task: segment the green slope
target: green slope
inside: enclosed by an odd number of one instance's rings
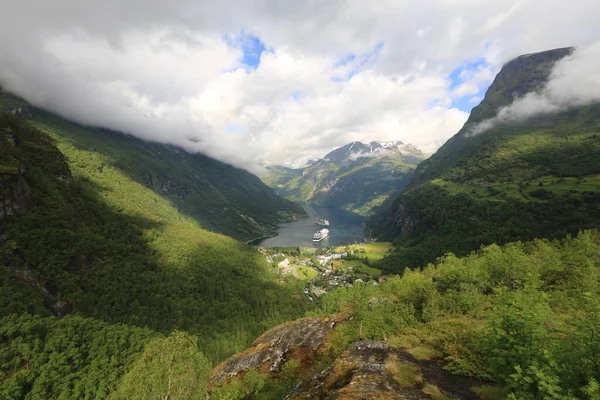
[[[292,201],[338,207],[362,215],[370,215],[383,206],[408,185],[417,163],[425,157],[422,153],[411,147],[405,147],[409,151],[393,148],[372,156],[367,156],[372,148],[382,150],[377,142],[366,144],[354,142],[333,151],[306,168],[294,169],[277,166],[268,168],[268,173],[260,178],[274,189],[276,193]],[[365,156],[355,157],[359,154]]]
[[[197,220],[203,228],[249,242],[257,238],[272,235],[278,222],[305,217],[305,212],[301,207],[276,195],[255,176],[246,171],[199,154],[190,154],[176,147],[146,142],[128,135],[102,129],[84,127],[30,106],[22,100],[0,90],[0,109],[17,111],[37,127],[53,136],[60,142],[83,151],[98,153],[103,157],[100,164],[117,168],[132,179],[167,199],[181,212]],[[87,161],[81,158],[81,165],[86,165]]]
[[[64,380],[71,372],[83,379],[77,368],[89,368],[91,363],[99,369],[86,383],[90,391],[98,390],[99,395],[87,398],[104,398],[103,392],[114,386],[131,354],[139,352],[149,338],[178,329],[197,335],[200,347],[211,360],[218,361],[249,344],[251,340],[270,326],[301,315],[306,305],[299,293],[302,288],[276,283],[275,274],[256,250],[231,238],[202,229],[195,220],[180,213],[166,200],[109,162],[104,154],[79,147],[57,135],[54,140],[17,117],[1,114],[0,119],[0,189],[2,208],[0,223],[3,238],[0,242],[0,324],[0,390],[14,390],[19,393],[34,390],[34,380],[57,380],[44,375],[64,364]],[[36,398],[79,398],[72,384],[58,380],[51,395],[28,395]],[[75,343],[68,354],[60,353],[66,346],[46,340],[64,341],[71,335],[87,337],[103,348],[90,350],[87,342]],[[95,337],[94,330],[113,332],[119,343],[111,347],[111,336]],[[97,365],[92,353],[108,357],[106,364]],[[62,323],[56,317],[72,313],[80,320],[69,317]],[[38,347],[45,356],[34,357]],[[137,334],[135,341],[125,338]],[[56,356],[48,356],[55,348]],[[35,314],[46,318],[36,320]]]
[[[311,387],[310,398],[396,398],[543,399],[594,400],[600,396],[600,369],[598,365],[600,338],[597,334],[600,324],[600,237],[598,231],[585,231],[573,238],[551,241],[546,239],[488,246],[465,257],[445,256],[432,265],[391,277],[380,285],[356,284],[351,288],[332,291],[322,298],[319,312],[323,315],[349,314],[350,318],[338,326],[316,359],[307,356],[299,349],[293,352],[298,358],[289,358],[280,373],[269,374],[262,370],[240,374],[215,392],[218,399],[244,398],[273,399],[285,398],[275,390],[283,386],[296,395],[299,387]],[[334,358],[359,346],[375,349],[371,352],[356,352],[354,357]],[[431,382],[427,376],[437,367],[453,374],[444,378],[444,371],[433,374]],[[431,395],[431,383],[443,390],[443,394]],[[301,388],[302,395],[289,398],[309,398]],[[294,339],[282,335],[281,341]]]
[[[474,109],[465,126],[432,156],[418,166],[410,186],[394,203],[391,209],[373,218],[371,224],[381,238],[399,238],[394,256],[388,259],[387,270],[397,270],[407,266],[422,265],[449,251],[462,254],[486,244],[531,239],[537,237],[560,237],[582,229],[599,227],[600,221],[600,105],[573,108],[561,113],[539,115],[517,123],[500,124],[481,134],[472,135],[470,130],[480,122],[494,116],[500,107],[510,104],[515,98],[543,87],[555,62],[570,53],[570,48],[551,51],[519,57],[504,66],[488,90],[482,103]]]

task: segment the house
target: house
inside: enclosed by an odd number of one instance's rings
[[[332,256],[330,255],[319,255],[321,256],[317,256],[317,259],[321,265],[325,265],[328,261],[332,259]]]
[[[335,253],[331,254],[331,259],[340,259],[347,256],[347,252],[343,252],[345,253]]]
[[[288,258],[286,258],[278,264],[278,268],[282,269],[286,269],[289,268],[290,264],[290,262]]]

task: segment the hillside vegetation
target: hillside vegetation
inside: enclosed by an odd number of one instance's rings
[[[16,116],[0,114],[0,185],[2,200],[0,255],[0,372],[1,398],[104,398],[116,386],[118,378],[150,339],[178,330],[196,335],[193,342],[214,362],[246,347],[256,335],[273,325],[301,315],[306,306],[299,296],[301,287],[275,284],[275,274],[256,250],[231,238],[201,229],[195,220],[179,213],[169,202],[109,163],[103,153],[81,148],[55,133],[55,140]]]
[[[174,146],[146,142],[129,135],[107,130],[80,126],[50,113],[35,108],[18,98],[0,90],[0,109],[9,110],[28,120],[35,126],[57,139],[58,143],[81,151],[79,162],[81,169],[89,165],[84,153],[97,154],[96,159],[90,159],[89,163],[96,162],[101,169],[107,166],[115,168],[134,181],[148,188],[167,200],[180,212],[195,219],[204,229],[224,234],[246,242],[259,238],[273,235],[277,223],[306,217],[304,210],[297,205],[276,195],[254,175],[246,171],[218,161],[201,154],[190,154]]]
[[[405,145],[401,142],[380,143],[376,142],[369,143],[353,142],[330,152],[323,158],[304,168],[292,169],[280,166],[267,167],[268,173],[260,177],[264,182],[274,189],[276,193],[293,201],[310,203],[341,208],[362,215],[371,215],[377,210],[383,207],[409,183],[416,166],[426,156],[412,145]]]
[[[409,394],[414,398],[465,398],[449,389],[436,385],[444,381],[439,373],[430,383],[422,379],[434,364],[455,375],[476,378],[460,391],[472,393],[466,398],[498,399],[597,399],[600,395],[600,339],[598,335],[600,306],[600,234],[596,231],[587,231],[575,237],[556,241],[540,240],[488,246],[468,256],[460,258],[451,254],[421,269],[407,271],[378,286],[357,283],[353,288],[336,290],[323,297],[318,315],[348,315],[313,359],[296,349],[292,354],[301,355],[282,367],[280,373],[271,374],[253,370],[214,391],[216,398],[241,399],[276,399],[274,385],[290,390],[303,381],[296,391],[302,393],[316,381],[327,382],[311,392],[312,398],[324,398],[338,390],[347,398],[359,398],[361,392],[382,393],[380,398],[401,398]],[[365,359],[349,357],[359,341],[372,348],[390,349],[385,363],[387,371],[401,387],[390,397],[371,370],[365,371],[360,379],[352,379],[352,373]],[[402,363],[395,354],[404,355]],[[449,381],[462,382],[456,376]],[[278,329],[285,333],[285,325]]]
[[[529,92],[540,90],[546,82],[555,62],[570,53],[571,49],[560,49],[520,57],[506,64],[493,82],[481,104],[475,108],[465,126],[430,158],[418,165],[412,183],[395,201],[390,209],[373,218],[370,224],[382,239],[397,238],[396,249],[384,267],[389,271],[398,271],[405,267],[422,265],[447,252],[464,254],[483,245],[544,237],[554,238],[577,233],[579,229],[597,228],[600,224],[600,105],[577,107],[558,113],[537,115],[521,122],[501,123],[476,136],[470,132],[477,124],[495,115],[498,109]]]

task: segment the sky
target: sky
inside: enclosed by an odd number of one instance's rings
[[[0,86],[37,105],[80,123],[123,131],[147,140],[178,145],[191,152],[200,152],[259,174],[262,163],[293,165],[299,160],[322,156],[334,148],[353,141],[400,140],[432,153],[463,126],[472,107],[477,105],[503,63],[521,54],[568,46],[592,47],[600,38],[600,2],[596,0],[349,0],[168,0],[105,0],[97,3],[77,0],[0,0]],[[549,88],[546,101],[561,102]],[[563,79],[562,89],[569,87],[569,79]]]

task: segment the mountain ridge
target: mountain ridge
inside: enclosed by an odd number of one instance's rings
[[[425,154],[412,145],[406,145],[400,141],[366,143],[355,141],[333,150],[304,168],[290,168],[283,166],[266,166],[267,173],[260,177],[263,181],[274,189],[276,193],[290,200],[298,202],[307,202],[321,205],[338,207],[363,215],[370,215],[378,208],[383,206],[394,195],[400,192],[408,182],[418,162],[425,158]]]
[[[544,237],[554,238],[576,233],[582,229],[596,228],[600,222],[600,162],[600,104],[573,107],[565,111],[538,114],[519,121],[500,122],[484,132],[473,135],[470,130],[479,123],[495,116],[498,110],[526,94],[543,90],[556,62],[572,54],[573,48],[562,48],[518,57],[507,63],[497,75],[481,103],[475,108],[463,128],[428,159],[419,164],[410,185],[393,203],[391,208],[373,217],[369,224],[380,238],[401,239],[386,267],[389,271],[425,264],[448,252],[465,254],[483,245]]]
[[[113,165],[156,193],[169,199],[179,210],[195,219],[205,228],[215,232],[227,234],[246,243],[262,237],[273,235],[278,223],[306,217],[305,211],[297,205],[278,196],[256,176],[244,170],[216,160],[202,154],[192,154],[175,146],[148,142],[126,134],[105,129],[85,127],[71,122],[53,114],[34,107],[16,96],[0,91],[0,108],[27,119],[37,127],[74,146],[91,151],[99,151],[106,155],[105,165]]]

